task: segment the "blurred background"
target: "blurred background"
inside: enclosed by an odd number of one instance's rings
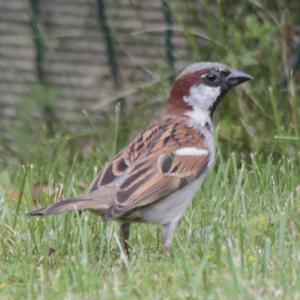
[[[299,73],[300,59],[300,0],[263,0],[234,1],[178,0],[110,0],[0,0],[0,165],[5,166],[53,159],[60,150],[71,160],[75,154],[82,159],[102,150],[110,157],[121,148],[138,130],[142,128],[162,110],[167,100],[169,89],[177,73],[188,64],[198,61],[218,61],[247,72],[254,76],[255,80],[231,92],[223,102],[216,116],[217,132],[220,150],[225,156],[234,151],[238,156],[256,152],[267,156],[271,153],[280,158],[283,153],[290,156],[299,155],[300,137]]]

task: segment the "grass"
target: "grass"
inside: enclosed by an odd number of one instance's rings
[[[83,113],[88,128],[80,132],[70,133],[63,120],[55,122],[55,138],[47,138],[44,121],[37,117],[37,112],[44,104],[55,107],[58,90],[54,87],[35,86],[29,98],[19,104],[17,118],[11,121],[8,134],[12,143],[5,143],[5,136],[0,136],[0,201],[0,299],[216,299],[300,299],[300,126],[300,112],[297,102],[299,91],[299,73],[293,63],[300,56],[295,44],[289,40],[289,35],[296,36],[299,11],[292,8],[296,1],[243,1],[237,8],[236,1],[218,1],[213,10],[210,1],[201,1],[201,14],[191,10],[186,21],[180,11],[190,8],[187,1],[182,1],[179,9],[169,0],[175,25],[183,32],[187,42],[188,61],[221,61],[230,66],[248,72],[255,77],[255,81],[243,85],[227,96],[215,115],[219,145],[218,161],[212,173],[178,226],[171,255],[164,254],[160,244],[158,227],[141,224],[132,226],[130,239],[132,254],[128,263],[120,254],[117,223],[104,223],[96,216],[87,212],[79,216],[75,214],[38,219],[25,217],[25,213],[37,206],[50,204],[61,196],[67,197],[82,193],[104,164],[121,146],[119,107],[107,117],[107,123],[99,128],[97,121],[98,113],[88,111]],[[138,94],[139,101],[127,115],[126,131],[140,130],[164,105],[168,92],[168,70],[160,67],[156,70],[147,70],[153,77],[153,85],[141,84]],[[144,33],[144,43],[151,43],[151,38]],[[207,40],[199,39],[199,34],[207,36]],[[183,58],[175,53],[175,62]],[[126,45],[117,44],[124,50]]]
[[[160,245],[158,228],[153,225],[133,225],[131,238],[132,254],[128,263],[122,258],[118,244],[118,225],[101,222],[97,216],[87,212],[80,216],[75,214],[45,218],[29,218],[24,215],[36,205],[32,201],[32,187],[35,181],[47,174],[49,183],[42,193],[40,202],[44,204],[52,202],[56,195],[50,188],[54,179],[64,186],[64,196],[81,193],[78,182],[89,183],[97,171],[93,166],[102,164],[92,158],[88,161],[89,171],[85,172],[87,163],[74,160],[70,171],[57,171],[56,162],[61,162],[62,157],[57,157],[51,164],[44,162],[38,165],[23,165],[11,177],[3,170],[1,174],[2,190],[0,216],[1,237],[0,256],[0,299],[176,299],[299,299],[300,295],[300,197],[299,186],[300,182],[299,159],[293,160],[284,156],[277,162],[271,156],[266,160],[254,153],[239,161],[233,153],[227,160],[219,155],[217,165],[184,217],[177,230],[171,256],[164,254]],[[18,186],[18,197],[4,196],[6,190]]]

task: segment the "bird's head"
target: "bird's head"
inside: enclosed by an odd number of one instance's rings
[[[167,110],[170,112],[182,113],[186,111],[199,110],[203,112],[208,112],[211,116],[220,101],[228,90],[235,86],[252,79],[253,77],[243,72],[232,69],[221,63],[209,62],[202,62],[200,63],[195,63],[189,66],[182,71],[177,78],[171,90]]]

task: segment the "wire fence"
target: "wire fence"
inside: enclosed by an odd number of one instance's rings
[[[63,120],[65,126],[72,125],[73,130],[77,130],[86,124],[81,110],[96,111],[99,115],[98,119],[105,118],[105,113],[111,103],[120,103],[121,116],[125,116],[126,104],[124,94],[128,97],[128,92],[136,87],[158,81],[157,74],[166,73],[172,83],[176,70],[181,68],[188,62],[187,38],[181,21],[174,22],[173,12],[180,11],[180,17],[187,20],[201,10],[201,5],[195,1],[172,1],[172,10],[167,0],[141,1],[122,0],[118,1],[92,0],[56,0],[52,1],[40,0],[0,0],[0,72],[1,76],[0,87],[0,128],[7,128],[11,119],[18,118],[21,103],[32,97],[32,91],[36,85],[56,90],[54,99],[41,99],[37,102],[49,136],[55,135],[53,123],[57,120]],[[43,92],[37,96],[43,98]],[[205,39],[204,35],[199,39]]]
[[[261,1],[247,0],[238,2],[231,0],[213,2],[208,0],[136,0],[0,0],[0,131],[0,152],[5,146],[4,140],[9,145],[18,144],[20,151],[30,135],[35,137],[41,127],[49,138],[61,132],[82,133],[94,127],[92,123],[103,124],[116,119],[122,134],[117,134],[116,149],[127,139],[127,131],[136,117],[146,120],[167,98],[166,92],[179,70],[194,61],[215,60],[224,62],[233,67],[241,67],[260,79],[250,88],[243,87],[243,96],[250,100],[234,104],[228,101],[223,106],[227,120],[223,118],[221,135],[225,144],[233,134],[238,134],[237,144],[232,146],[252,149],[259,146],[253,144],[253,136],[262,136],[269,127],[270,107],[276,124],[273,135],[286,136],[284,124],[298,135],[298,114],[297,99],[298,85],[293,85],[293,80],[299,78],[300,56],[299,0],[283,1]],[[137,109],[137,103],[152,103],[151,109]],[[241,123],[227,122],[230,118],[235,120],[238,114]],[[284,111],[285,117],[280,117]]]

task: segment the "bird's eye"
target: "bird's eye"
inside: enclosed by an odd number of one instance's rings
[[[209,74],[208,73],[207,78],[210,82],[214,82],[218,79],[217,75],[213,74]]]
[[[230,73],[230,71],[228,70],[223,70],[222,73],[226,78]]]

